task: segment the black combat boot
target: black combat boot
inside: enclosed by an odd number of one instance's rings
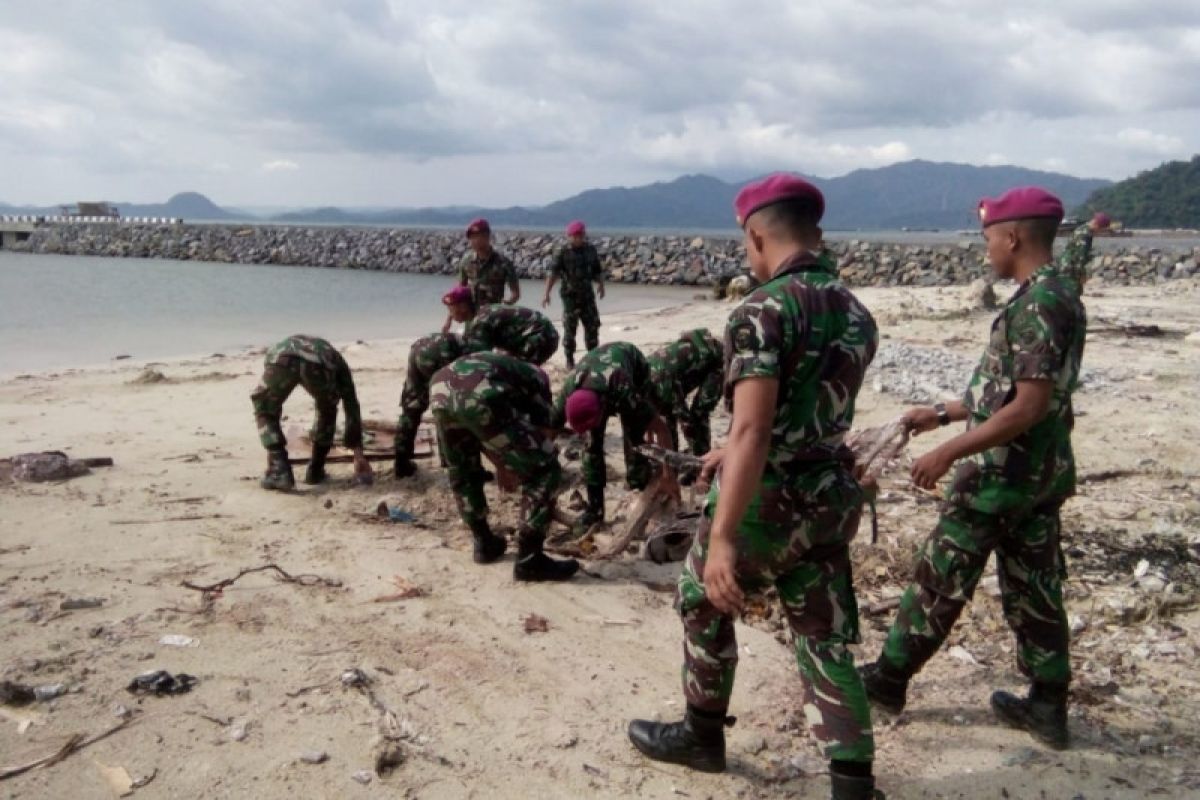
[[[673,723],[662,723],[645,720],[634,720],[629,723],[628,730],[629,739],[638,750],[653,760],[683,765],[702,772],[723,772],[726,768],[724,727],[733,725],[735,719],[720,713],[712,713],[700,711],[689,704],[684,720]]]
[[[893,667],[881,657],[876,662],[859,667],[859,673],[870,701],[881,708],[894,714],[899,714],[905,707],[909,676],[904,672]]]
[[[414,475],[417,471],[417,466],[413,461],[403,456],[397,455],[394,461],[394,474],[397,479],[405,478]]]
[[[306,484],[313,485],[319,484],[326,480],[327,476],[325,469],[325,465],[328,454],[331,449],[329,445],[314,445],[312,451],[311,459],[307,467],[304,481]]]
[[[588,486],[586,490],[587,496],[587,504],[583,513],[578,519],[575,525],[576,531],[581,535],[589,530],[593,525],[604,522],[605,517],[604,494],[604,488]]]
[[[573,351],[565,351],[565,356],[567,369],[574,369],[575,363],[574,355]]]
[[[848,762],[835,760],[830,763],[831,789],[831,800],[886,800],[885,795],[875,788],[875,781],[872,775],[872,764],[868,762]]]
[[[295,488],[295,481],[292,469],[286,450],[282,448],[276,448],[268,451],[268,469],[260,481],[260,486],[265,489],[280,491],[289,491]]]
[[[490,564],[500,559],[507,550],[507,541],[504,537],[494,534],[486,520],[471,526],[474,542],[473,561],[478,564]]]
[[[1042,743],[1056,750],[1066,749],[1069,744],[1067,717],[1068,688],[1066,684],[1050,684],[1034,682],[1028,697],[1023,699],[1005,691],[996,691],[991,697],[991,707],[997,716],[1012,727],[1025,730]]]
[[[529,582],[560,581],[569,580],[579,570],[579,563],[573,559],[560,560],[551,558],[543,553],[543,538],[530,535],[519,536],[517,560],[514,565],[514,580]]]

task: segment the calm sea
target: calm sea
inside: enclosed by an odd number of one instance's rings
[[[0,375],[104,364],[120,354],[139,360],[236,352],[242,348],[268,345],[290,334],[304,332],[338,341],[418,337],[440,329],[445,314],[439,298],[453,284],[450,277],[299,267],[21,254],[0,251]],[[610,285],[600,313],[654,308],[684,302],[701,290],[693,288]],[[540,304],[542,282],[522,281],[522,304]],[[562,313],[556,290],[551,315],[556,318]]]

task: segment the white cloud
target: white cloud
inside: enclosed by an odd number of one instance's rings
[[[261,169],[265,172],[293,172],[300,170],[300,164],[294,161],[286,159],[276,159],[262,163]]]
[[[1157,133],[1144,128],[1126,128],[1119,131],[1115,137],[1118,143],[1134,151],[1164,156],[1178,155],[1184,153],[1186,149],[1182,137]]]

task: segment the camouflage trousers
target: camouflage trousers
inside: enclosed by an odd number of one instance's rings
[[[897,617],[890,630],[882,655],[893,667],[914,675],[942,645],[965,605],[971,598],[993,549],[996,553],[1004,614],[1018,641],[1018,666],[1032,681],[1063,685],[1070,681],[1069,630],[1063,599],[1065,564],[1061,551],[1059,505],[1032,509],[1027,514],[1003,517],[954,506],[947,507],[919,553],[914,582],[903,594]]]
[[[285,448],[287,441],[281,427],[283,405],[297,385],[302,385],[316,402],[316,418],[310,432],[314,448],[332,446],[335,436],[339,396],[333,372],[319,365],[298,357],[282,357],[275,363],[266,365],[259,384],[251,395],[261,443],[267,449]],[[361,429],[357,433],[357,442],[353,441],[355,431],[347,431],[346,447],[362,446]]]
[[[578,324],[582,322],[584,330],[585,352],[595,349],[599,344],[600,319],[595,296],[589,292],[586,296],[562,295],[564,335],[562,341],[563,350],[569,359],[573,357],[576,347],[576,336]]]
[[[857,531],[863,499],[861,488],[845,470],[837,467],[814,470],[784,482],[768,473],[738,528],[736,572],[739,586],[750,597],[774,585],[791,631],[798,667],[803,681],[805,718],[828,759],[864,762],[873,761],[874,743],[869,703],[848,646],[859,641],[858,615],[848,546]],[[719,486],[709,493],[700,527],[679,579],[676,605],[682,616],[685,636],[683,674],[684,692],[688,703],[705,711],[724,713],[729,705],[738,659],[733,617],[720,612],[706,598],[703,579],[713,513],[719,500]]]
[[[621,423],[626,474],[626,482],[629,488],[637,490],[644,489],[648,484],[653,471],[652,462],[634,449],[639,445],[644,444],[648,421],[622,419]],[[586,486],[596,489],[603,489],[607,482],[607,474],[604,447],[606,425],[602,425],[589,434],[588,446],[583,455],[581,468]]]
[[[488,506],[485,495],[481,454],[486,453],[512,471],[520,481],[522,491],[518,538],[543,540],[552,520],[553,505],[562,476],[555,444],[526,418],[507,408],[495,408],[467,399],[452,397],[446,406],[434,409],[439,447],[447,462],[448,474],[462,520],[469,528],[487,522]]]
[[[682,427],[683,436],[692,455],[703,456],[711,449],[711,426],[708,418],[679,420],[672,414],[667,414],[662,416],[671,434],[673,449],[680,451],[680,443],[679,428]]]

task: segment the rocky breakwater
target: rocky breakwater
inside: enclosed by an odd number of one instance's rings
[[[459,230],[419,230],[358,227],[315,227],[252,225],[106,225],[53,225],[41,227],[14,249],[39,253],[308,266],[432,274],[452,274],[468,247]],[[616,236],[599,235],[592,238],[603,258],[609,279],[614,282],[689,285],[721,285],[745,270],[740,240],[734,237]],[[968,240],[957,244],[909,245],[849,240],[829,242],[844,278],[854,286],[938,286],[966,284],[986,275],[982,242]],[[1200,274],[1200,249],[1167,250],[1131,247],[1101,254],[1091,263],[1094,277],[1114,283],[1148,283]],[[563,238],[553,233],[497,232],[497,247],[514,260],[523,278],[543,278]]]

